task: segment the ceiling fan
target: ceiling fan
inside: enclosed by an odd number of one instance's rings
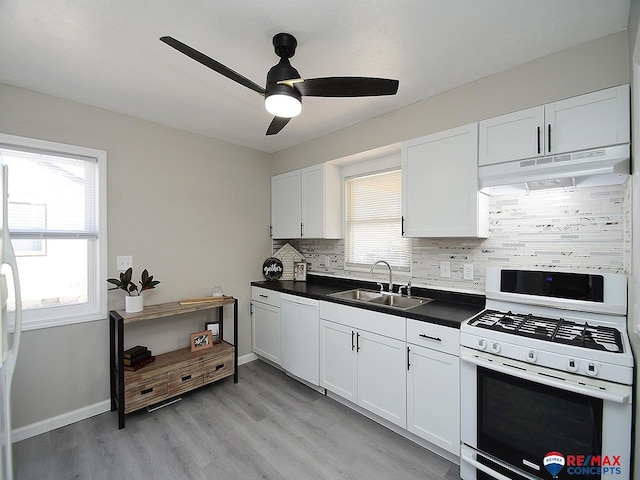
[[[302,108],[301,96],[330,97],[353,97],[393,95],[397,93],[399,80],[365,77],[332,77],[303,79],[295,68],[290,65],[289,58],[294,56],[297,43],[295,37],[287,33],[278,33],[272,38],[276,55],[280,57],[279,63],[272,67],[267,74],[266,89],[215,60],[185,44],[169,36],[162,36],[160,40],[184,54],[230,79],[265,96],[265,109],[275,116],[267,130],[266,135],[276,135],[294,117],[300,113]]]

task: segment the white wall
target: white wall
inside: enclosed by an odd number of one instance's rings
[[[250,282],[260,278],[262,261],[270,255],[269,222],[270,169],[268,156],[257,151],[95,108],[0,84],[0,132],[106,150],[108,158],[108,275],[116,277],[116,255],[133,255],[136,276],[146,267],[162,284],[148,293],[147,304],[173,301],[183,298],[210,295],[213,284],[221,284],[225,292],[239,298],[239,355],[250,354]],[[101,402],[109,398],[108,355],[108,323],[107,319],[76,325],[25,332],[15,375],[13,394],[13,428],[22,427]],[[132,326],[127,333],[125,347],[142,343],[157,353],[187,346],[190,332],[203,330],[206,317],[202,314],[163,320],[153,324]],[[123,292],[110,292],[109,309],[125,308]]]
[[[403,141],[494,116],[629,82],[629,61],[627,32],[624,31],[571,48],[495,75],[490,76],[425,100],[375,118],[273,154],[271,160],[273,175],[357,154]]]

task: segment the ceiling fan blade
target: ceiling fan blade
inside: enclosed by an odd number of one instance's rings
[[[280,132],[287,124],[292,118],[278,117],[276,115],[273,119],[267,130],[266,135],[274,135]]]
[[[215,60],[185,44],[169,36],[162,36],[160,40],[184,54],[224,76],[242,85],[255,91],[260,94],[264,95],[266,91],[264,88]]]
[[[304,82],[295,83],[295,88],[304,96],[329,97],[351,97],[372,96],[393,95],[397,93],[399,80],[364,77],[327,77],[325,78],[304,79]]]

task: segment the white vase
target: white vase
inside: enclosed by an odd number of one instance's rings
[[[128,313],[134,313],[142,311],[144,307],[144,301],[143,294],[136,296],[125,296],[125,311]]]

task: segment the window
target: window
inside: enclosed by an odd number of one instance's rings
[[[23,329],[27,330],[107,318],[107,303],[105,282],[106,274],[106,152],[97,150],[0,134],[0,159],[8,168],[7,224],[16,258],[22,293]],[[10,294],[8,304],[10,310],[14,310],[13,299]]]
[[[409,272],[410,268],[411,240],[402,236],[401,189],[401,170],[392,170],[345,178],[345,268],[350,269],[369,268],[376,260],[385,260],[396,270]]]

